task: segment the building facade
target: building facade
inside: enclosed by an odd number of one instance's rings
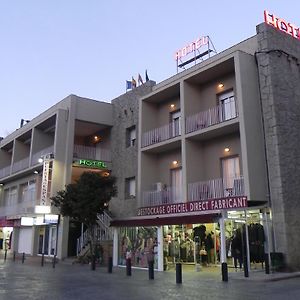
[[[154,251],[155,267],[160,271],[177,262],[200,264],[202,250],[206,251],[203,260],[236,266],[236,261],[243,260],[242,264],[250,270],[267,259],[275,265],[275,257],[283,255],[287,268],[296,270],[300,268],[297,252],[299,223],[297,201],[300,195],[297,183],[299,179],[299,89],[298,85],[300,45],[298,39],[271,24],[264,23],[257,26],[257,34],[250,38],[154,86],[151,93],[141,98],[139,114],[137,199],[138,207],[135,217],[115,219],[112,224],[118,237],[114,242],[114,264],[125,264],[126,257],[131,257],[133,264],[139,267],[147,267],[147,256]],[[237,233],[242,244],[238,250],[232,248]],[[209,247],[207,239],[211,241]]]
[[[83,229],[63,218],[50,206],[49,197],[80,176],[83,171],[111,172],[117,179],[118,196],[112,199],[109,206],[110,214],[99,218],[100,233],[110,228],[114,235],[106,235],[105,240],[113,240],[113,265],[124,265],[130,257],[134,266],[147,268],[149,260],[153,261],[156,269],[165,271],[176,263],[216,265],[220,263],[235,267],[237,262],[250,270],[267,259],[272,261],[272,254],[283,254],[287,266],[291,269],[300,270],[300,257],[297,250],[299,243],[299,191],[300,163],[299,153],[300,133],[299,75],[300,47],[298,39],[266,22],[257,26],[256,35],[158,84],[150,81],[108,103],[82,98],[72,94],[0,141],[0,181],[1,205],[0,242],[15,251],[32,255],[47,254],[62,258],[79,253],[85,242]],[[240,244],[234,247],[238,235]]]

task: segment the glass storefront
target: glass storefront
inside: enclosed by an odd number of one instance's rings
[[[154,260],[155,269],[166,270],[170,270],[175,268],[175,264],[180,262],[184,265],[200,265],[204,267],[215,267],[219,272],[219,266],[221,262],[221,237],[220,224],[218,222],[214,223],[184,224],[182,225],[166,225],[161,228],[155,227],[124,227],[119,229],[118,264],[126,266],[126,258],[131,258],[131,264],[135,267],[148,268],[148,260]],[[229,211],[224,225],[225,233],[225,245],[226,253],[225,258],[229,268],[244,268],[244,259],[247,258],[250,268],[257,268],[259,263],[263,268],[265,248],[267,238],[263,216],[259,210]],[[158,233],[159,232],[160,240],[158,240]],[[160,266],[157,265],[160,260]]]
[[[124,228],[120,228],[119,237],[119,248],[118,260],[119,265],[126,265],[126,259],[131,257],[131,262],[132,266],[136,267],[147,268],[149,260],[154,260],[154,268],[157,269],[158,268],[157,251],[157,227],[128,227]]]

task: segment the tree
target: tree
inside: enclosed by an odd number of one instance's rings
[[[94,268],[96,245],[94,228],[97,223],[97,218],[98,214],[102,214],[105,209],[106,209],[111,198],[117,195],[117,191],[115,183],[116,182],[116,178],[112,176],[102,176],[101,174],[93,172],[84,172],[74,184],[68,184],[65,189],[57,192],[56,196],[51,197],[51,204],[59,209],[62,216],[67,216],[74,220],[86,225],[88,231],[90,242],[90,252],[92,259],[92,268]]]

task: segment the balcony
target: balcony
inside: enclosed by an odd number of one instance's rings
[[[230,120],[236,118],[238,115],[236,107],[236,100],[232,99],[227,102],[217,106],[213,107],[208,110],[197,113],[186,118],[186,134],[199,130]]]
[[[29,157],[28,157],[26,158],[25,158],[21,160],[14,163],[12,167],[12,173],[16,173],[17,172],[28,168],[29,166]]]
[[[9,176],[11,171],[11,167],[10,166],[6,166],[8,167],[5,167],[1,169],[0,170],[0,178],[3,178]]]
[[[73,153],[73,157],[78,158],[90,159],[97,160],[101,160],[106,162],[110,162],[111,160],[111,151],[108,149],[92,147],[81,145],[74,145]]]
[[[217,199],[227,197],[245,196],[244,184],[244,180],[242,176],[234,178],[229,180],[225,180],[224,178],[213,179],[206,181],[197,182],[188,184],[188,201],[197,201],[211,199]]]
[[[143,193],[141,207],[148,207],[161,205],[166,204],[170,204],[183,202],[182,197],[181,189],[177,187],[167,186],[168,187],[164,187],[162,190],[158,190],[144,191]]]
[[[142,147],[146,147],[164,141],[181,135],[180,124],[179,120],[175,122],[172,122],[168,124],[158,128],[153,129],[142,134]]]
[[[242,176],[232,178],[229,180],[225,180],[224,178],[220,178],[188,184],[188,202],[199,201],[211,199],[217,199],[230,197],[245,196],[244,184],[244,180]],[[163,187],[165,188],[149,191],[144,191],[142,195],[142,202],[140,207],[150,207],[162,205],[166,204],[170,204],[181,203],[186,202],[182,196],[181,189],[177,187],[170,187]]]
[[[39,164],[38,159],[47,154],[55,152],[54,151],[54,146],[50,146],[50,147],[45,148],[36,153],[32,154],[31,165],[32,166]]]

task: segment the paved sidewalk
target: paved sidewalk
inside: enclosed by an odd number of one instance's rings
[[[300,277],[281,281],[265,281],[266,276],[276,278],[277,274],[268,275],[258,271],[257,275],[262,277],[258,280],[243,277],[243,272],[229,273],[229,283],[222,282],[219,274],[209,275],[204,272],[183,272],[183,284],[176,284],[175,271],[165,272],[155,272],[155,280],[148,280],[148,271],[133,269],[132,276],[126,276],[126,268],[114,268],[112,274],[108,274],[106,268],[98,267],[95,271],[91,271],[89,265],[73,265],[66,263],[58,263],[54,269],[51,262],[46,262],[42,268],[40,258],[26,258],[24,265],[19,258],[14,263],[10,258],[5,262],[0,257],[0,300],[35,299],[75,300],[80,299],[126,300],[175,299],[222,299],[226,300],[241,299],[245,300],[278,299],[300,299]]]

